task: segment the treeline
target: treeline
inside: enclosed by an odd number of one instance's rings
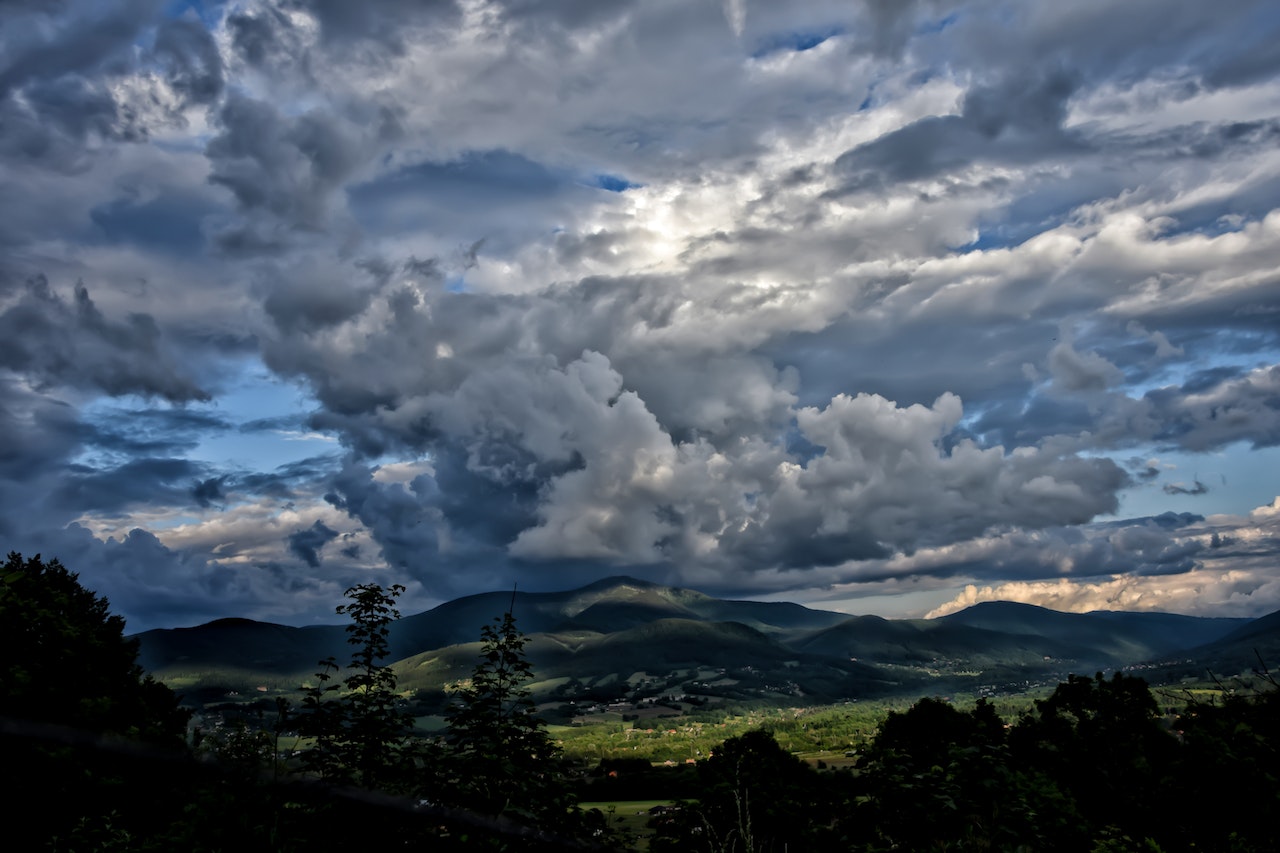
[[[481,629],[482,650],[476,667],[448,710],[448,729],[437,739],[416,738],[393,672],[386,664],[388,627],[399,616],[394,599],[404,589],[368,584],[352,587],[338,613],[349,617],[350,662],[324,661],[300,703],[277,702],[275,720],[262,727],[232,726],[188,734],[189,713],[170,690],[144,674],[136,662],[136,643],[123,638],[123,620],[57,561],[10,554],[0,573],[0,646],[11,661],[0,684],[0,741],[4,756],[4,802],[11,819],[5,847],[19,850],[168,851],[377,849],[417,844],[431,849],[562,850],[614,848],[620,844],[601,813],[580,811],[564,762],[537,716],[525,684],[533,675],[524,656],[524,638],[509,612]],[[285,731],[304,749],[281,748]]]
[[[1174,718],[1162,714],[1144,680],[1124,675],[1071,678],[1009,724],[984,700],[968,711],[933,698],[889,714],[849,769],[816,769],[792,755],[767,727],[721,741],[694,767],[664,770],[639,760],[603,762],[618,778],[587,783],[568,765],[536,715],[526,685],[532,674],[511,612],[481,628],[482,649],[471,678],[455,693],[440,737],[416,737],[393,671],[384,662],[399,587],[355,586],[337,612],[349,618],[350,662],[325,661],[299,703],[278,702],[274,719],[256,727],[230,726],[188,737],[188,714],[169,690],[141,673],[119,617],[60,564],[11,555],[0,573],[0,643],[10,660],[0,685],[8,848],[24,850],[249,850],[300,851],[391,848],[527,850],[624,849],[631,843],[601,814],[577,809],[579,795],[610,790],[683,801],[653,817],[650,850],[767,853],[787,851],[1082,851],[1086,853],[1280,850],[1280,689],[1264,672],[1250,689],[1189,703]],[[846,739],[834,718],[810,719],[824,742]]]
[[[850,772],[818,772],[782,749],[766,731],[729,739],[698,771],[702,796],[660,817],[652,851],[1091,851],[1095,853],[1190,851],[1280,851],[1280,690],[1265,673],[1257,689],[1224,695],[1219,703],[1193,702],[1168,725],[1143,679],[1117,673],[1110,678],[1073,676],[1011,726],[984,700],[966,712],[938,699],[921,699],[906,711],[891,713]]]

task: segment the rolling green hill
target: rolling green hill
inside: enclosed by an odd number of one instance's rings
[[[895,620],[814,610],[795,604],[727,600],[621,576],[559,593],[494,592],[464,597],[397,621],[390,632],[391,656],[403,688],[437,694],[469,676],[477,659],[479,629],[513,605],[520,629],[528,636],[527,652],[537,674],[536,693],[542,701],[654,701],[654,697],[782,702],[829,701],[899,692],[945,692],[962,685],[1090,671],[1157,659],[1197,646],[1222,650],[1277,636],[1276,627],[1263,620],[1206,619],[1157,613],[1063,613],[1023,604],[993,601],[933,620]],[[315,672],[318,661],[331,655],[344,663],[349,653],[343,625],[296,628],[241,619],[224,619],[193,628],[148,631],[139,635],[141,664],[163,680],[215,695],[220,687],[241,690],[245,684],[295,686]]]
[[[1185,655],[1201,672],[1208,671],[1224,677],[1265,667],[1274,676],[1280,677],[1280,610],[1251,621],[1210,642],[1189,650]]]
[[[1065,613],[1031,605],[1012,602],[985,602],[936,620],[941,623],[1037,638],[1031,647],[1042,649],[1046,656],[1079,661],[1082,666],[1112,666],[1135,663],[1175,654],[1215,640],[1247,623],[1246,619],[1210,618],[1150,612],[1096,611],[1085,613]]]

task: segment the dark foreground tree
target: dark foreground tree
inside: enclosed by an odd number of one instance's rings
[[[5,674],[0,680],[0,716],[71,727],[85,732],[121,734],[157,743],[179,744],[184,740],[189,713],[179,708],[173,691],[144,674],[136,659],[138,643],[124,638],[125,619],[109,612],[108,600],[81,586],[77,574],[68,570],[56,559],[44,563],[39,555],[25,560],[19,553],[10,553],[0,572],[0,645],[6,656]]]
[[[825,778],[781,747],[769,733],[757,730],[724,741],[697,770],[702,793],[696,803],[687,803],[655,823],[656,834],[650,849],[657,851],[707,851],[711,853],[781,853],[788,850],[825,850],[838,779]]]
[[[1157,705],[1144,679],[1117,672],[1111,678],[1071,675],[1047,699],[1036,701],[1036,713],[1027,715],[1010,731],[1010,747],[1018,764],[1046,775],[1076,805],[1083,823],[1136,839],[1161,838],[1168,823],[1168,800],[1151,792],[1161,791],[1176,756],[1178,744],[1163,725]]]
[[[383,663],[389,652],[388,640],[390,624],[401,616],[394,603],[405,588],[397,584],[385,589],[377,584],[360,584],[345,591],[350,603],[336,607],[336,613],[352,619],[347,628],[348,642],[354,649],[342,683],[332,683],[337,664],[332,657],[322,661],[316,684],[306,691],[298,721],[300,732],[315,738],[314,746],[302,756],[309,769],[330,780],[370,788],[393,788],[406,780],[407,738],[411,732],[412,718],[401,709],[394,669]]]
[[[1247,684],[1234,684],[1212,701],[1192,700],[1173,725],[1182,737],[1176,772],[1168,785],[1170,828],[1191,848],[1206,851],[1280,850],[1280,761],[1280,684],[1266,671]]]
[[[118,769],[140,751],[162,755],[156,763],[168,771],[180,760],[188,715],[168,688],[144,675],[136,661],[137,643],[123,637],[124,619],[109,612],[107,600],[84,588],[60,562],[10,553],[0,572],[0,645],[6,657],[0,680],[0,797],[9,820],[5,843],[14,850],[48,849],[51,838],[78,835],[76,844],[52,849],[119,849],[97,843],[136,833],[136,821],[112,816],[131,797],[147,797],[150,790],[128,787],[128,777]],[[152,816],[164,811],[164,804],[153,804]]]
[[[904,712],[891,712],[858,764],[854,801],[840,820],[839,832],[852,849],[873,850],[922,849],[989,850],[1081,850],[1088,833],[1076,833],[1073,804],[1032,768],[1020,768],[1013,762],[1007,745],[1004,725],[992,706],[981,699],[973,709],[965,712],[942,700],[925,697]]]
[[[484,814],[504,817],[537,826],[556,827],[563,831],[576,815],[572,793],[565,780],[561,757],[537,713],[527,685],[533,671],[524,653],[525,637],[517,628],[514,616],[509,612],[482,628],[480,658],[467,685],[458,691],[447,715],[448,726],[444,746],[442,785],[429,795],[449,804]]]

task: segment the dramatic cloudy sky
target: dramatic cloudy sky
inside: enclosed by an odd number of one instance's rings
[[[620,572],[737,597],[791,599],[856,613],[936,614],[987,598],[1013,598],[1066,609],[1119,608],[1256,616],[1280,607],[1280,8],[1271,0],[811,0],[5,0],[0,3],[0,547],[61,558],[138,630],[237,614],[298,624],[328,620],[348,584],[403,582],[407,612],[488,588],[560,589]]]

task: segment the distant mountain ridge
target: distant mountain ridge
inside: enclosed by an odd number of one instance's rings
[[[434,691],[467,675],[474,664],[480,628],[513,605],[519,627],[529,638],[528,653],[547,692],[569,681],[589,691],[604,684],[659,684],[675,693],[710,684],[730,698],[782,695],[833,699],[917,687],[935,678],[1003,678],[1012,673],[1086,672],[1154,660],[1215,644],[1243,643],[1280,634],[1280,613],[1254,620],[1121,612],[1065,613],[1013,602],[987,602],[932,620],[854,616],[783,602],[733,601],[628,577],[614,577],[561,593],[492,592],[462,597],[393,624],[389,644],[403,686]],[[232,618],[184,629],[157,629],[139,634],[141,665],[163,679],[197,686],[269,678],[279,685],[309,677],[321,659],[331,656],[344,663],[349,656],[344,625],[292,627]]]

